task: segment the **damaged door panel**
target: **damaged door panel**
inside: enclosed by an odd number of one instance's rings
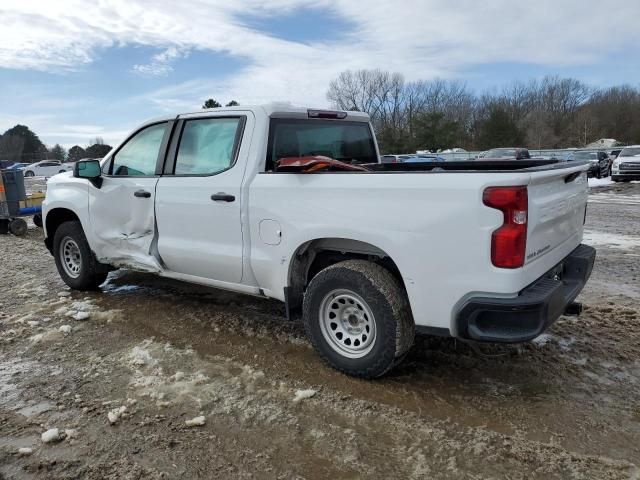
[[[147,126],[137,132],[114,153],[104,167],[105,173],[100,187],[89,186],[89,212],[92,231],[95,241],[94,251],[99,261],[116,266],[158,273],[161,269],[159,258],[153,254],[151,248],[156,231],[155,216],[155,194],[169,135],[168,121]]]
[[[150,252],[155,230],[154,199],[158,177],[144,178],[112,178],[106,177],[101,189],[94,189],[89,199],[89,209],[93,233],[97,241],[95,251],[99,261],[117,266],[146,271],[157,272],[161,269],[159,261]],[[139,189],[149,193],[148,197],[134,196]],[[99,219],[98,226],[93,220]]]

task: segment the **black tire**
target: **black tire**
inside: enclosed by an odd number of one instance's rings
[[[33,221],[36,226],[40,228],[42,228],[43,224],[42,221],[42,215],[40,214],[35,214],[33,217]]]
[[[67,171],[65,170],[61,170],[57,173],[64,173]]]
[[[10,221],[8,227],[10,233],[16,236],[24,236],[27,232],[28,228],[27,224],[25,220],[21,218],[17,218]]]
[[[79,221],[69,221],[60,225],[55,233],[53,243],[53,254],[58,271],[61,277],[66,284],[73,289],[85,291],[88,290],[95,290],[105,281],[108,274],[108,266],[98,262],[90,248],[81,225]],[[80,263],[79,271],[75,277],[68,274],[63,265],[63,261],[61,251],[61,246],[64,240],[71,239],[77,246],[79,251]]]
[[[413,321],[407,296],[400,282],[386,269],[374,263],[363,260],[348,260],[330,266],[319,272],[311,281],[305,293],[303,305],[303,320],[308,337],[322,359],[337,370],[352,376],[370,379],[382,376],[402,360],[413,344],[415,333],[415,326]],[[369,352],[358,358],[352,358],[339,352],[326,338],[321,326],[324,305],[333,301],[329,295],[335,290],[353,292],[362,299],[373,314],[376,334]]]
[[[9,220],[7,219],[0,219],[0,234],[1,234],[5,235],[9,233]]]
[[[29,170],[30,171],[26,171],[24,174],[25,177],[30,177],[35,176],[35,173],[34,172]]]

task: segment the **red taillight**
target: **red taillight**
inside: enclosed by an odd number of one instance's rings
[[[503,225],[492,233],[491,258],[494,266],[502,268],[518,268],[524,266],[527,234],[528,200],[527,187],[519,186],[517,187],[492,187],[485,189],[483,196],[483,203],[488,206],[502,211],[504,216]]]

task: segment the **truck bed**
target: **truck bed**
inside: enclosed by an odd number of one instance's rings
[[[433,162],[391,163],[384,163],[367,165],[367,167],[376,172],[413,172],[428,171],[432,172],[437,171],[464,171],[468,172],[479,171],[495,171],[538,170],[542,167],[545,169],[554,168],[562,168],[568,165],[567,162],[563,162],[558,160],[536,159],[528,159],[526,160],[481,160],[459,161]],[[572,162],[571,167],[579,164],[576,162]]]
[[[306,174],[313,173],[433,173],[452,172],[479,173],[494,172],[498,173],[503,172],[538,172],[544,170],[557,170],[569,168],[586,164],[588,162],[567,162],[554,159],[501,160],[479,160],[432,162],[386,163],[345,164],[340,161],[317,156],[317,161],[321,163],[325,160],[333,163],[323,168],[312,171],[304,171],[311,165],[287,165],[287,168],[277,168],[274,172],[270,171],[265,173],[302,173]],[[316,157],[306,157],[302,160],[315,159]]]

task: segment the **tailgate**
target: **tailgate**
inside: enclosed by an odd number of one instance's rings
[[[589,165],[583,164],[569,168],[555,169],[532,173],[531,180],[528,188],[529,208],[526,257],[525,263],[528,264],[538,260],[566,242],[570,242],[577,247],[582,240],[583,227],[588,194],[588,188],[586,171]]]

